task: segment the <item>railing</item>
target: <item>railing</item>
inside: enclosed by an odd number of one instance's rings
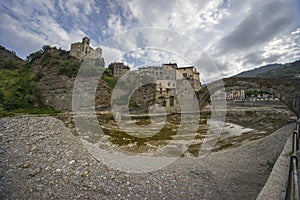
[[[296,130],[293,133],[292,152],[290,158],[289,175],[287,187],[285,198],[285,200],[300,200],[299,194],[300,190],[299,192],[298,171],[297,173],[298,166],[298,162],[297,151],[299,150],[299,146],[300,128],[300,118],[298,118],[296,126]]]

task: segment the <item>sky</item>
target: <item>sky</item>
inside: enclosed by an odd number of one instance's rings
[[[72,42],[79,42],[85,36],[90,38],[92,47],[101,47],[106,65],[113,61],[120,61],[124,62],[134,69],[140,67],[172,62],[176,62],[180,66],[195,65],[200,73],[207,82],[223,77],[231,76],[243,71],[271,63],[286,63],[300,59],[300,0],[294,0],[163,0],[42,0],[1,0],[0,5],[0,45],[16,52],[18,56],[24,59],[31,53],[41,49],[43,45],[49,45],[68,50]]]

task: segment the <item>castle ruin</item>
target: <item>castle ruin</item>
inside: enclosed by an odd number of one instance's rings
[[[90,45],[90,39],[87,37],[83,37],[82,40],[82,42],[73,43],[71,44],[70,55],[79,59],[82,60],[87,58],[98,59],[102,58],[102,49],[99,47],[94,50]]]

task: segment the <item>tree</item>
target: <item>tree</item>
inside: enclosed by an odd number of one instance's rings
[[[37,105],[41,104],[40,99],[40,93],[34,81],[29,77],[25,75],[23,75],[17,80],[15,84],[13,84],[11,89],[5,97],[4,96],[3,106],[6,110],[10,111],[15,109],[26,108],[31,108]]]
[[[2,107],[4,99],[4,95],[2,91],[0,91],[0,107]]]
[[[10,69],[15,69],[17,66],[17,64],[11,59],[8,58],[4,60],[1,64],[1,68]]]
[[[45,45],[42,47],[42,51],[43,53],[52,48],[51,47],[50,45]]]
[[[108,67],[108,68],[111,72],[113,75],[114,69],[114,64],[112,62]]]
[[[30,54],[30,55],[26,57],[26,60],[30,62],[36,59],[42,58],[41,57],[47,50],[51,49],[50,45],[44,45],[41,50],[38,51]]]
[[[28,62],[32,62],[33,60],[41,58],[41,57],[43,53],[42,49],[41,51],[40,49],[39,51],[32,53],[28,56],[27,55],[26,59]]]

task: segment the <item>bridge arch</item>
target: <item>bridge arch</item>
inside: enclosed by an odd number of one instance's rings
[[[270,93],[277,97],[299,117],[300,111],[300,79],[285,79],[263,78],[256,78],[251,77],[247,78],[235,77],[227,78],[210,83],[198,93],[200,107],[203,108],[208,102],[210,95],[221,89],[225,87],[230,87],[253,88],[260,89]]]

